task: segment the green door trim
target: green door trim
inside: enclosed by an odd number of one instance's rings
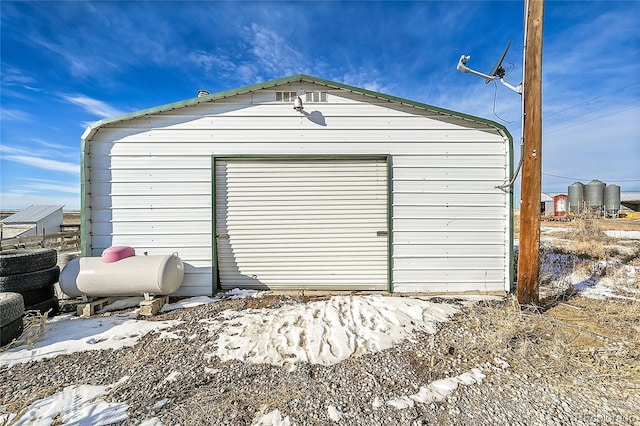
[[[387,185],[387,206],[386,210],[387,218],[387,291],[391,293],[393,289],[392,280],[392,257],[393,253],[392,236],[392,217],[391,213],[392,207],[392,172],[391,155],[387,154],[371,155],[352,154],[336,155],[316,155],[312,154],[304,155],[295,154],[291,155],[253,154],[219,155],[211,154],[211,179],[212,243],[212,280],[211,284],[212,294],[216,294],[220,288],[220,281],[218,263],[216,231],[217,233],[217,223],[216,214],[217,210],[216,197],[216,160],[236,160],[241,159],[256,160],[274,160],[278,159],[287,160],[346,160],[353,159],[376,160],[384,160],[386,163],[387,175],[386,173]]]

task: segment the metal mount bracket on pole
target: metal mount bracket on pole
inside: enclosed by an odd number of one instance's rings
[[[467,65],[470,55],[462,55],[459,61],[457,66],[457,70],[464,73],[468,73],[483,78],[487,83],[492,81],[499,80],[501,84],[513,91],[521,95],[523,92],[521,83],[516,86],[514,86],[504,80],[504,78],[497,75],[490,75],[471,69]]]

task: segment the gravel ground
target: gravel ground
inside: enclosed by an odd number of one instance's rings
[[[437,334],[416,334],[414,342],[404,341],[384,351],[349,358],[332,366],[300,364],[291,372],[277,366],[239,361],[223,361],[213,355],[216,335],[203,319],[216,320],[223,310],[274,309],[315,300],[307,298],[269,295],[264,297],[230,300],[157,315],[152,320],[179,320],[183,323],[171,331],[184,337],[160,339],[158,334],[147,335],[132,347],[116,350],[89,351],[0,368],[0,408],[14,413],[71,385],[113,386],[104,399],[109,402],[128,404],[128,420],[121,424],[132,425],[155,419],[166,425],[252,425],[266,413],[276,411],[276,425],[419,425],[430,424],[491,425],[640,425],[640,305],[636,297],[640,290],[640,246],[637,241],[618,242],[612,248],[610,238],[578,244],[565,236],[543,244],[543,267],[541,271],[541,308],[520,307],[512,298],[491,302],[434,301],[457,304],[461,311],[448,322],[437,324]],[[404,399],[435,381],[459,376],[478,368],[484,377],[479,383],[458,386],[439,402],[406,404],[404,409],[389,404]],[[583,282],[590,286],[607,277],[623,296],[636,299],[611,298],[599,300],[583,297],[572,280],[577,270],[587,277]],[[620,278],[628,265],[634,269]],[[600,258],[590,257],[597,250]]]
[[[274,308],[308,301],[286,296],[268,296],[263,298],[232,300],[157,315],[154,320],[176,319],[185,322],[176,328],[190,339],[160,339],[150,334],[133,347],[117,350],[83,352],[0,369],[0,404],[13,412],[73,384],[112,385],[125,376],[131,377],[110,391],[105,400],[129,404],[129,419],[122,424],[137,424],[154,417],[166,425],[195,425],[199,424],[252,425],[261,415],[276,409],[294,425],[410,425],[433,424],[523,425],[574,424],[640,424],[640,350],[631,341],[633,334],[609,337],[592,332],[569,333],[573,328],[559,326],[550,313],[559,306],[566,305],[598,315],[598,309],[611,309],[610,303],[620,303],[618,310],[629,309],[628,302],[587,301],[580,297],[566,300],[544,313],[515,310],[513,300],[460,304],[461,312],[450,322],[439,324],[436,335],[419,334],[414,342],[404,342],[385,351],[351,358],[332,366],[301,364],[291,373],[273,365],[221,361],[208,355],[215,339],[199,320],[216,317],[223,309]],[[478,367],[485,376],[481,383],[459,386],[442,401],[399,409],[387,404],[393,399],[414,394],[434,380],[457,376]],[[591,346],[574,344],[579,336],[592,336]]]

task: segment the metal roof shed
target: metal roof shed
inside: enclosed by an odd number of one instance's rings
[[[32,227],[32,232],[22,232],[21,236],[48,234],[60,232],[61,226],[63,222],[63,209],[64,205],[33,205],[27,208],[7,217],[1,221],[3,225],[13,226],[24,225]]]
[[[196,98],[101,121],[90,125],[82,136],[82,227],[83,256],[97,256],[109,245],[130,245],[151,255],[178,252],[185,263],[185,280],[177,295],[202,295],[233,287],[278,289],[373,290],[400,292],[508,292],[512,281],[512,194],[496,188],[512,177],[512,138],[503,126],[491,121],[306,75],[295,76]],[[293,108],[299,95],[303,109]]]
[[[635,192],[628,191],[624,192],[621,192],[621,204],[626,208],[632,211],[640,211],[640,192]]]

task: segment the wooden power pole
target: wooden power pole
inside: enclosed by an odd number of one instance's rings
[[[544,0],[526,0],[526,26],[525,43],[526,43],[524,71],[523,100],[524,105],[523,130],[524,144],[522,154],[523,158],[521,184],[520,229],[517,286],[517,296],[520,304],[537,304],[539,300],[539,265],[542,153],[542,44]]]

